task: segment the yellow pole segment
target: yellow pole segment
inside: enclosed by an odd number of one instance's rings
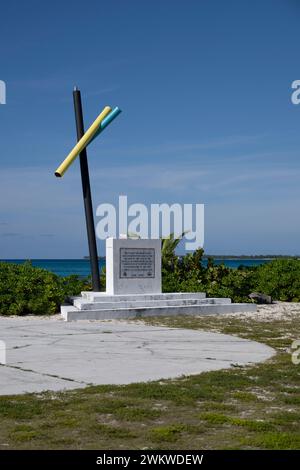
[[[83,136],[78,142],[66,158],[57,169],[55,172],[55,176],[62,177],[63,175],[75,159],[79,154],[87,145],[91,139],[96,133],[99,129],[101,123],[107,115],[111,112],[111,108],[108,106],[106,106],[99,115]]]

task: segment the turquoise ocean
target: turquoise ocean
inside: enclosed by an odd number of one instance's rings
[[[61,276],[66,276],[74,274],[83,277],[90,275],[90,264],[88,259],[65,259],[67,260],[59,259],[35,259],[31,261],[32,265],[38,267],[45,269]],[[241,265],[246,266],[257,266],[272,261],[269,259],[246,259],[242,258],[226,259],[225,260],[216,258],[214,260],[215,264],[223,264],[231,268],[237,268]],[[19,259],[15,260],[12,259],[8,260],[0,260],[3,261],[20,264],[24,263],[26,261]],[[100,259],[99,263],[100,271],[105,265],[105,259]],[[203,262],[204,266],[208,261],[204,258]]]

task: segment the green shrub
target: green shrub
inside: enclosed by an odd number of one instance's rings
[[[205,281],[206,288],[206,292],[209,297],[229,297],[235,302],[249,302],[251,301],[248,296],[255,288],[255,279],[257,268],[249,268],[243,267],[236,269],[227,268],[223,265],[209,267],[207,268],[206,283]]]
[[[248,295],[253,291],[255,284],[255,272],[256,268],[246,268],[232,269],[222,265],[214,265],[211,259],[208,262],[207,267],[203,266],[202,261],[204,251],[198,248],[194,253],[186,255],[175,260],[173,258],[169,270],[167,261],[163,262],[162,276],[163,292],[174,292],[178,291],[185,292],[206,292],[208,297],[229,297],[235,302],[250,302]]]
[[[78,295],[81,291],[89,288],[88,280],[82,280],[75,276],[71,276],[63,278],[56,275],[43,269],[34,267],[28,262],[19,265],[5,262],[0,262],[0,314],[5,315],[46,314],[52,314],[58,312],[60,306],[65,300],[68,295]]]
[[[269,295],[274,299],[282,301],[300,301],[300,260],[296,259],[278,259],[259,267],[256,278],[256,289],[258,292],[262,292]]]
[[[300,301],[300,260],[291,258],[289,259],[278,259],[257,267],[244,267],[242,266],[237,269],[228,268],[224,264],[218,265],[214,265],[213,260],[209,259],[206,267],[202,265],[203,249],[198,249],[194,253],[186,255],[182,257],[177,257],[170,252],[163,253],[162,283],[164,292],[194,292],[201,291],[206,292],[208,297],[227,297],[231,298],[233,302],[253,302],[248,298],[251,292],[258,292],[270,295],[274,300],[287,301]]]

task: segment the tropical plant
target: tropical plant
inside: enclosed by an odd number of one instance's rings
[[[184,237],[187,232],[188,231],[185,231],[175,237],[174,233],[171,233],[169,236],[161,238],[161,246],[162,266],[165,267],[173,267],[175,263],[178,258],[175,253],[175,251],[182,238]]]

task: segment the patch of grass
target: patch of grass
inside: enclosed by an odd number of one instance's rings
[[[233,398],[237,399],[238,401],[247,402],[247,403],[250,402],[257,401],[257,396],[254,394],[255,393],[238,391],[232,394]]]
[[[96,405],[94,411],[101,415],[105,415],[109,414],[126,421],[141,421],[155,419],[159,417],[161,413],[160,409],[155,409],[135,406],[139,403],[135,400],[124,399],[120,400],[121,399],[107,399],[105,400],[101,399]]]
[[[255,437],[251,437],[247,440],[243,439],[244,444],[253,448],[257,448],[271,450],[276,450],[287,449],[285,450],[299,449],[300,445],[300,438],[299,434],[293,433],[271,432],[266,433],[258,433]]]
[[[198,405],[201,406],[201,410],[204,411],[217,411],[230,412],[234,412],[236,409],[237,408],[233,405],[220,402],[219,402],[201,401],[203,402],[199,402]]]
[[[139,421],[152,420],[156,419],[161,416],[161,412],[160,410],[156,410],[144,408],[135,408],[137,407],[130,408],[126,407],[128,408],[120,408],[120,409],[116,411],[116,416],[121,419],[129,421]]]
[[[24,442],[29,441],[37,437],[38,433],[36,429],[35,431],[32,426],[28,425],[16,425],[10,432],[10,437],[17,442]]]
[[[52,423],[47,423],[47,427],[49,427],[49,424],[52,428],[54,424],[54,428],[58,423],[59,425],[59,426],[68,428],[69,429],[73,428],[74,429],[80,426],[80,422],[78,419],[71,417],[66,417],[56,421],[56,423]]]
[[[150,429],[150,436],[151,440],[158,442],[164,441],[165,442],[173,442],[177,441],[180,435],[186,428],[186,426],[182,424],[175,424],[177,425],[162,426]]]
[[[49,449],[141,449],[145,447],[163,449],[299,449],[300,419],[299,409],[300,367],[292,364],[290,348],[293,339],[300,338],[300,315],[295,315],[288,320],[267,322],[244,318],[207,316],[197,317],[149,318],[142,320],[148,324],[215,331],[231,334],[265,343],[277,349],[277,355],[270,360],[261,364],[205,373],[171,380],[116,386],[108,385],[55,393],[47,393],[0,397],[0,443],[9,444],[4,448]]]
[[[174,403],[181,404],[192,402],[195,397],[191,396],[192,393],[190,389],[188,394],[187,389],[185,385],[181,386],[174,382],[168,381],[162,381],[159,383],[155,382],[149,383],[140,383],[130,384],[123,388],[123,395],[131,398],[135,396],[138,396],[143,399],[150,400],[163,400],[170,401]],[[197,397],[203,396],[204,390],[200,391],[198,395],[196,391],[193,395],[197,394]]]
[[[292,405],[299,406],[300,404],[300,396],[295,396],[292,395],[288,396],[282,396],[282,399],[284,403],[288,405]]]
[[[95,407],[95,412],[102,414],[108,414],[117,412],[123,409],[125,409],[135,403],[132,401],[124,399],[119,399],[109,398],[103,399],[103,396],[97,403]],[[87,401],[85,405],[89,407],[89,403]]]
[[[199,415],[199,419],[205,421],[210,424],[224,424],[230,422],[230,421],[229,417],[219,413],[214,413],[210,412],[212,413],[202,413]]]
[[[105,424],[100,424],[92,426],[92,431],[96,432],[98,434],[112,438],[122,439],[135,437],[136,435],[131,431],[130,430],[123,427],[113,426]]]
[[[25,396],[9,398],[0,396],[0,416],[6,418],[18,420],[26,420],[26,419],[42,415],[43,411],[42,403],[41,403],[35,399],[35,396],[25,395]]]
[[[252,431],[268,431],[273,429],[273,425],[272,424],[265,421],[257,421],[248,419],[234,418],[231,417],[229,421],[230,424],[237,426],[242,426],[246,428],[247,430]]]
[[[274,426],[271,423],[264,421],[253,420],[233,417],[217,413],[203,413],[199,415],[200,420],[207,422],[209,424],[217,425],[228,424],[235,426],[241,426],[245,428],[250,431],[267,431],[272,430]]]

